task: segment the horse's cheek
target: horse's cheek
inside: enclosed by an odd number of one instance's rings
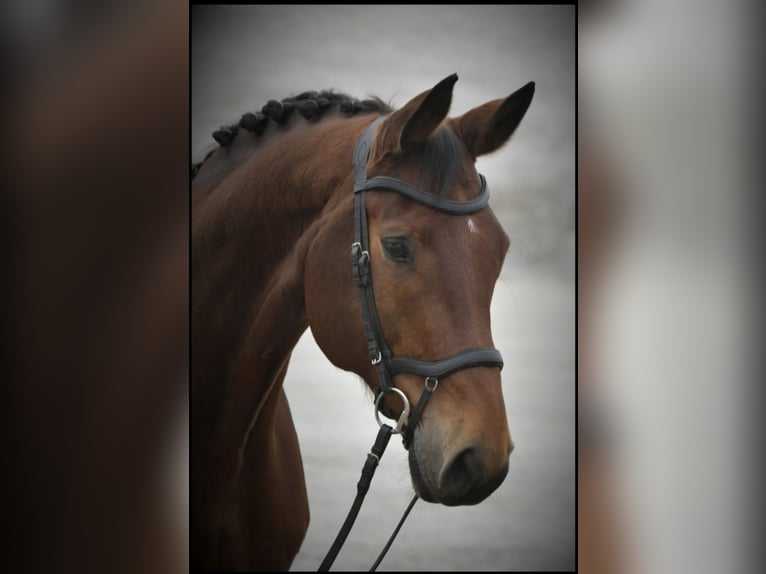
[[[326,257],[331,252],[319,237],[310,248],[306,261],[304,282],[305,294],[306,316],[313,335],[319,347],[331,362],[339,368],[357,372],[360,367],[356,358],[355,347],[362,338],[361,331],[359,304],[352,279],[350,259],[346,257]]]

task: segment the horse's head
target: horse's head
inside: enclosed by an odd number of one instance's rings
[[[367,194],[366,205],[369,228],[369,255],[374,295],[381,328],[392,354],[433,362],[469,349],[493,346],[490,325],[490,302],[510,241],[489,206],[472,214],[455,215],[434,210],[398,193],[386,191]],[[482,185],[474,164],[476,157],[495,151],[511,137],[531,102],[535,87],[531,82],[507,98],[491,101],[455,119],[446,119],[456,76],[452,75],[384,119],[373,140],[367,166],[367,177],[392,176],[438,197],[455,201],[475,199]],[[410,468],[416,492],[425,500],[449,505],[478,504],[499,486],[506,475],[513,442],[509,433],[499,368],[483,366],[460,369],[441,380],[421,416],[410,450]],[[362,324],[362,311],[349,260],[353,223],[352,213],[345,202],[310,246],[306,261],[306,309],[313,334],[325,354],[339,367],[359,373],[372,388],[378,383],[375,368],[371,365]],[[424,388],[424,377],[403,372],[395,375],[393,382],[415,406]],[[394,394],[385,394],[386,407],[397,414],[403,406]]]

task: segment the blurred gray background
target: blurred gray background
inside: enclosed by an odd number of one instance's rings
[[[508,478],[490,498],[477,506],[450,508],[418,502],[380,570],[575,570],[575,201],[576,197],[575,138],[575,9],[569,6],[194,6],[192,10],[192,161],[198,161],[215,145],[210,133],[269,101],[307,90],[332,88],[359,98],[374,94],[398,107],[451,73],[458,72],[451,113],[454,117],[489,100],[507,96],[531,79],[537,83],[533,104],[509,144],[492,156],[478,159],[477,169],[486,175],[492,194],[491,205],[513,242],[495,293],[492,310],[494,340],[504,357],[503,385],[511,432],[515,442]],[[311,510],[311,524],[292,570],[315,570],[328,549],[352,501],[359,472],[377,431],[368,394],[356,377],[333,367],[317,348],[308,330],[295,349],[285,385],[301,443]],[[413,494],[404,450],[392,440],[356,524],[334,567],[335,571],[368,569]]]

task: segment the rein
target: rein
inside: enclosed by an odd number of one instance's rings
[[[374,444],[365,462],[357,488],[357,495],[341,529],[318,571],[327,571],[332,565],[355,521],[374,474],[392,434],[402,434],[404,449],[409,449],[418,423],[428,401],[441,379],[461,370],[481,366],[503,368],[502,356],[497,349],[484,347],[467,349],[437,361],[426,361],[408,357],[395,357],[385,340],[375,304],[370,264],[368,219],[365,201],[367,192],[382,191],[393,191],[433,210],[457,216],[473,214],[483,209],[489,201],[489,191],[484,176],[479,174],[481,184],[479,196],[467,201],[456,201],[439,198],[396,178],[385,176],[367,178],[366,169],[373,140],[378,127],[387,116],[381,116],[371,123],[357,142],[353,157],[354,183],[354,241],[351,248],[351,258],[354,281],[359,290],[366,343],[371,363],[375,368],[378,380],[375,390],[375,416],[380,428]],[[409,373],[424,376],[424,388],[416,405],[412,412],[406,395],[392,384],[394,376],[400,373]],[[395,428],[381,422],[379,416],[381,398],[389,391],[399,395],[405,405]],[[375,570],[383,558],[417,499],[415,494],[396,528],[371,570]]]

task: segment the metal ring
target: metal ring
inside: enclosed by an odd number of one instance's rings
[[[381,392],[375,400],[375,417],[380,427],[384,424],[380,421],[379,413],[379,403],[384,394],[389,391],[397,393],[401,398],[404,404],[404,408],[398,420],[395,428],[392,432],[392,434],[400,434],[404,426],[407,424],[410,411],[410,404],[405,394],[400,390],[392,386],[388,391]]]
[[[425,380],[425,387],[431,391],[435,391],[437,387],[439,382],[437,378],[433,377],[426,377]],[[429,388],[429,380],[433,382],[433,386]]]

